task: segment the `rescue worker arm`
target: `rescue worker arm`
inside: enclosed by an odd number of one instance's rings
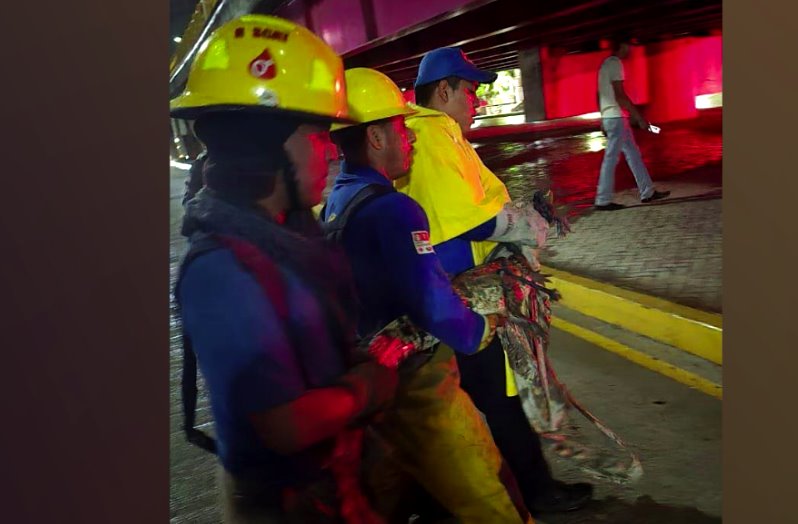
[[[519,208],[510,203],[494,218],[457,237],[470,242],[488,240],[506,243],[517,243],[533,270],[538,271],[540,267],[539,256],[539,249],[545,245],[549,228],[548,222],[534,209],[533,205]]]
[[[378,200],[367,208],[376,223],[387,224],[379,232],[380,252],[379,263],[387,272],[388,293],[399,302],[414,323],[457,351],[466,354],[473,354],[483,347],[483,339],[490,331],[486,325],[485,317],[467,308],[453,289],[429,240],[429,225],[422,209],[411,199],[403,195],[395,194]]]
[[[510,201],[497,216],[495,221],[496,225],[494,230],[487,239],[499,242],[512,242],[538,248],[544,247],[548,236],[549,224],[534,208],[532,204],[517,207]]]
[[[298,452],[335,436],[357,419],[370,415],[386,405],[393,397],[398,379],[395,371],[372,362],[366,362],[355,367],[339,379],[334,386],[309,390],[293,401],[262,412],[250,414],[250,419],[265,445],[277,453],[290,454]]]
[[[494,217],[480,225],[460,235],[459,238],[469,241],[481,241],[488,240],[496,229],[496,217]]]
[[[354,375],[358,388],[343,384],[324,388],[307,389],[302,369],[285,327],[275,309],[253,277],[242,269],[229,251],[221,249],[196,258],[188,267],[180,287],[182,314],[186,332],[191,336],[201,369],[209,386],[216,409],[248,418],[266,447],[278,453],[294,453],[335,435],[364,411],[378,407],[393,394],[390,370],[357,367],[345,375]]]

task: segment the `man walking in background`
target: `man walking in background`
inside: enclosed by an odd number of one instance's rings
[[[622,209],[626,206],[612,202],[615,171],[622,151],[632,172],[639,190],[641,201],[646,203],[667,197],[670,191],[656,191],[634,138],[630,123],[630,119],[635,126],[641,129],[647,129],[649,124],[635,104],[631,101],[624,88],[624,68],[621,61],[629,55],[630,46],[628,38],[617,37],[612,40],[612,54],[602,62],[598,75],[598,98],[603,128],[608,140],[600,170],[597,191],[594,203],[596,210],[609,211]]]

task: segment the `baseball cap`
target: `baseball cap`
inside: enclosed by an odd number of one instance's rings
[[[493,83],[497,78],[497,74],[477,68],[467,57],[461,49],[452,47],[443,47],[428,52],[421,61],[417,78],[414,84],[415,87],[433,82],[452,76],[480,83]]]

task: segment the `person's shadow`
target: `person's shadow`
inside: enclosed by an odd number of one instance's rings
[[[721,518],[709,515],[691,507],[661,504],[646,495],[640,497],[633,503],[627,502],[611,496],[601,500],[594,500],[582,509],[571,513],[544,515],[534,520],[538,524],[660,524],[718,524],[722,522]]]

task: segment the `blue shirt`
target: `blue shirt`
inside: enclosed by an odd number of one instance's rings
[[[277,314],[274,304],[251,274],[243,268],[230,250],[222,248],[200,255],[188,264],[178,290],[184,329],[192,341],[200,369],[208,387],[218,444],[219,458],[226,469],[235,475],[280,487],[301,484],[315,477],[318,467],[307,452],[286,456],[270,451],[262,443],[249,419],[250,414],[264,411],[296,399],[309,389],[328,385],[345,371],[343,356],[335,347],[320,305],[310,290],[293,274],[283,269],[281,273],[286,291],[289,312],[294,328],[291,332]]]
[[[423,209],[411,198],[399,192],[392,191],[368,202],[350,217],[343,234],[343,245],[352,266],[360,303],[359,334],[365,336],[372,334],[400,316],[406,315],[418,326],[459,352],[470,354],[475,352],[480,344],[485,328],[483,317],[467,308],[456,294],[429,241],[429,224]],[[327,201],[323,219],[340,214],[357,192],[367,185],[374,184],[392,187],[390,181],[373,169],[352,166],[344,162]]]

